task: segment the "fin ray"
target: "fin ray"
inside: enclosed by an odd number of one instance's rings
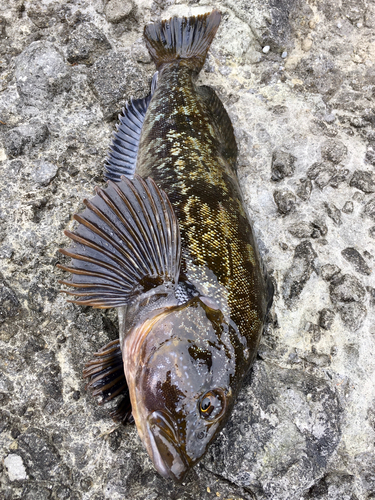
[[[109,413],[116,422],[132,422],[130,396],[124,372],[122,357],[119,340],[118,339],[109,343],[94,354],[94,358],[86,364],[83,373],[84,378],[88,379],[86,389],[90,390],[93,396],[102,398],[98,404],[105,404],[121,396],[123,397],[118,401],[116,408]]]
[[[195,71],[199,72],[203,66],[208,51],[220,23],[221,18],[221,14],[217,9],[211,12],[203,15],[188,17],[176,17],[146,26],[144,30],[144,36],[148,50],[158,70],[164,64],[182,60]]]
[[[135,171],[140,138],[144,120],[147,110],[149,104],[156,87],[157,77],[157,71],[153,77],[151,85],[151,93],[142,99],[130,99],[122,110],[122,114],[118,116],[119,122],[116,126],[116,132],[114,132],[112,141],[108,153],[105,166],[105,179],[119,182],[123,174],[131,180],[134,175]]]
[[[83,213],[73,216],[79,224],[75,232],[65,231],[66,235],[72,240],[72,248],[60,249],[61,253],[72,258],[71,265],[57,265],[62,269],[71,273],[71,281],[60,281],[65,285],[71,286],[73,290],[64,290],[64,292],[77,297],[73,302],[98,308],[117,307],[128,304],[135,296],[141,294],[162,283],[177,284],[180,266],[181,245],[178,221],[166,194],[150,178],[144,180],[136,174],[132,181],[123,177],[120,183],[109,182],[108,187],[104,189],[97,188],[95,197],[91,200],[85,200],[86,208]]]

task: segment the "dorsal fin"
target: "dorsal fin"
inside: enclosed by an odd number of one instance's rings
[[[135,174],[133,181],[123,177],[119,183],[108,182],[106,189],[96,188],[97,195],[91,200],[83,200],[87,208],[81,215],[75,214],[74,219],[80,223],[75,232],[65,231],[66,235],[74,241],[70,249],[60,249],[61,253],[72,258],[71,266],[57,265],[72,274],[71,281],[59,281],[76,289],[64,292],[81,298],[71,301],[83,305],[90,305],[96,308],[120,307],[129,303],[137,296],[163,284],[177,284],[180,265],[181,248],[178,221],[166,194],[149,177],[146,181]]]
[[[112,142],[110,146],[105,166],[105,178],[118,183],[123,175],[132,180],[135,172],[139,142],[143,124],[147,109],[157,84],[158,72],[156,72],[153,77],[151,85],[151,91],[149,95],[140,99],[130,99],[122,110],[122,114],[118,116],[119,122],[116,126],[118,132],[114,132]]]
[[[223,146],[223,153],[226,158],[234,170],[236,169],[236,164],[238,152],[236,141],[234,134],[233,126],[228,114],[221,101],[214,90],[208,86],[201,86],[196,89],[204,101],[208,109],[211,113],[213,122],[215,123],[220,135],[221,143]]]

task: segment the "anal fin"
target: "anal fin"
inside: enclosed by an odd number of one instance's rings
[[[116,125],[117,130],[114,134],[109,150],[105,166],[105,179],[117,182],[121,180],[122,174],[131,180],[135,172],[140,137],[145,116],[157,83],[158,72],[156,72],[153,77],[151,85],[151,90],[150,94],[143,98],[137,99],[131,99],[122,110],[122,114],[118,116],[120,122]]]
[[[86,364],[82,375],[89,380],[85,388],[89,389],[94,397],[100,397],[99,404],[105,404],[118,397],[121,397],[115,409],[110,412],[114,421],[124,423],[133,421],[131,413],[131,403],[127,384],[124,372],[122,356],[119,340],[118,339],[109,343],[94,354],[94,358]]]
[[[236,169],[236,163],[238,151],[232,123],[224,106],[214,90],[208,86],[200,86],[197,90],[199,94],[205,103],[208,110],[212,114],[212,119],[215,124],[220,136],[221,143],[223,148],[222,151],[224,156],[228,161],[234,170]]]

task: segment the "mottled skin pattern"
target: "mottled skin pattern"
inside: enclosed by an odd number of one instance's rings
[[[212,114],[194,84],[192,71],[182,62],[165,66],[160,73],[157,88],[148,109],[142,131],[136,172],[145,177],[151,176],[160,187],[166,191],[179,219],[183,250],[182,279],[189,281],[204,295],[215,298],[226,318],[230,318],[237,327],[239,334],[246,338],[248,351],[237,368],[240,376],[246,371],[256,353],[266,311],[266,298],[264,278],[251,228],[242,204],[242,199],[234,166],[227,161],[226,148],[218,132],[220,125],[213,123]]]

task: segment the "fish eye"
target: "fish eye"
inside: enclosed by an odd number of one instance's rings
[[[214,420],[218,418],[223,412],[225,408],[225,396],[222,390],[216,389],[218,390],[209,391],[202,396],[199,402],[199,409],[201,417],[208,420]]]

